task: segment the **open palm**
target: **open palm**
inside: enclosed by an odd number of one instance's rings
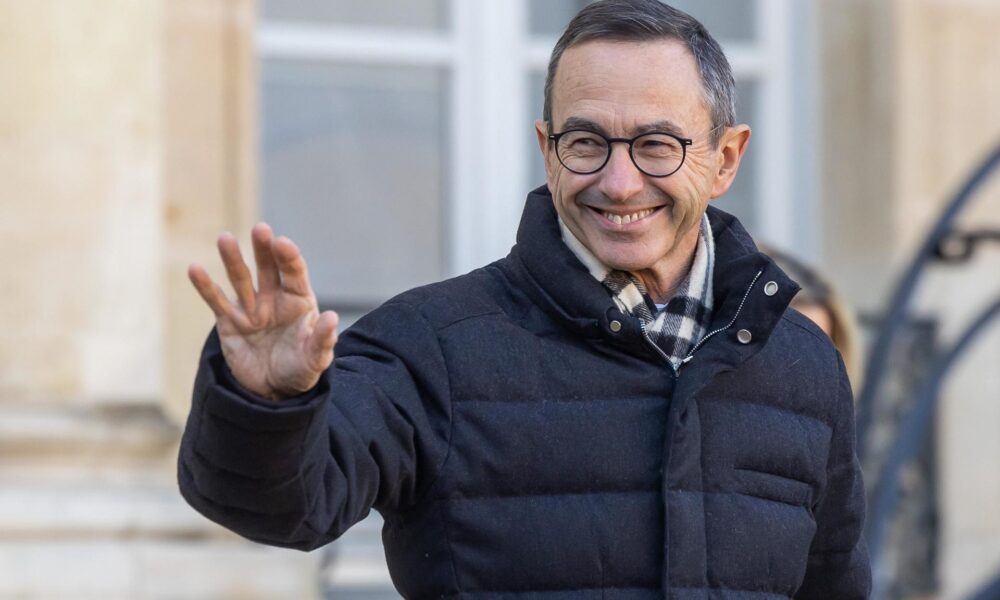
[[[266,398],[283,399],[311,389],[332,361],[338,318],[334,311],[320,312],[309,281],[305,260],[293,242],[285,237],[274,238],[270,226],[260,222],[252,230],[252,241],[257,270],[258,289],[254,289],[251,273],[240,252],[239,245],[231,234],[222,234],[218,240],[218,249],[237,299],[233,303],[200,265],[191,265],[187,273],[196,290],[214,312],[224,358],[236,380],[245,388]]]

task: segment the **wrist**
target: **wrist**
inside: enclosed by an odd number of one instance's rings
[[[276,402],[286,401],[303,395],[315,388],[319,378],[317,377],[307,385],[301,386],[292,386],[275,383],[267,382],[268,388],[259,395],[268,400]]]

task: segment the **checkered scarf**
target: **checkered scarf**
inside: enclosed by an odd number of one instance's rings
[[[582,244],[560,219],[563,240],[594,277],[612,293],[613,299],[620,310],[639,319],[648,338],[663,351],[675,369],[679,369],[690,351],[706,334],[711,318],[713,294],[712,287],[715,253],[714,239],[707,215],[703,215],[700,228],[700,234],[692,266],[677,288],[675,294],[661,310],[657,308],[641,281],[633,274],[623,271],[613,270],[604,265]]]

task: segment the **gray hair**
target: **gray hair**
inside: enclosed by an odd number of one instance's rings
[[[725,127],[735,125],[735,83],[731,67],[720,46],[700,22],[686,13],[656,0],[601,0],[583,8],[570,22],[554,48],[549,62],[544,91],[543,118],[552,129],[552,100],[554,80],[559,62],[564,52],[570,47],[594,40],[631,41],[639,42],[661,39],[673,39],[682,42],[695,57],[703,85],[704,100],[710,112],[713,128],[712,143],[717,145]]]

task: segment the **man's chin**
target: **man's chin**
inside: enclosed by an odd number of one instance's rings
[[[656,261],[654,257],[649,256],[645,253],[613,252],[605,252],[597,254],[597,258],[606,266],[614,270],[633,272],[642,271],[651,268]]]

